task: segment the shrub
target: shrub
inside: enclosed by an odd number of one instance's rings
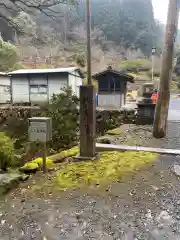
[[[7,136],[6,136],[4,132],[0,132],[0,168],[5,171],[7,170],[7,168],[13,165],[14,155],[14,142]]]
[[[8,42],[3,41],[3,40],[0,36],[0,69],[1,71],[5,71],[13,69],[14,65],[17,63],[18,57],[18,51],[16,47],[12,44]]]
[[[136,72],[145,70],[147,71],[151,69],[151,64],[149,60],[145,59],[137,59],[133,60],[129,60],[123,61],[120,63],[120,69],[123,70],[127,71]]]
[[[160,75],[160,70],[156,69],[155,71],[154,69],[154,77],[158,77],[159,79]],[[151,79],[152,75],[152,70],[149,70],[147,73],[147,74]]]
[[[79,99],[75,96],[72,93],[71,89],[67,88],[69,89],[63,89],[63,92],[59,94],[53,95],[51,102],[49,106],[49,114],[48,112],[49,117],[52,117],[52,122],[53,132],[52,139],[53,145],[53,149],[57,149],[70,147],[76,143],[77,141],[77,136],[79,117],[79,112],[78,107]]]

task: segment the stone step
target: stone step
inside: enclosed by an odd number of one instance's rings
[[[133,146],[120,145],[106,144],[96,143],[96,147],[97,151],[135,151],[150,152],[160,154],[176,155],[180,155],[180,150],[176,149],[172,149],[156,148],[147,147]]]

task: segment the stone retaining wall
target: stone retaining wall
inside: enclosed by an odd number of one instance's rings
[[[97,123],[96,127],[97,131],[97,134],[103,135],[107,130],[112,129],[124,123],[132,123],[134,122],[136,118],[135,114],[135,110],[131,109],[132,110],[96,110],[96,115]],[[46,111],[46,109],[33,108],[33,107],[29,108],[29,107],[15,107],[11,108],[4,108],[0,109],[0,131],[3,131],[4,127],[7,129],[13,126],[12,122],[13,121],[15,122],[14,127],[18,128],[17,127],[17,124],[18,120],[22,120],[23,119],[25,123],[29,117],[36,116],[43,116]],[[11,124],[8,123],[11,122]]]

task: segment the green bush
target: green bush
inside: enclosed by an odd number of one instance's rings
[[[160,70],[156,69],[154,71],[154,77],[155,77],[159,78],[160,76]],[[147,73],[147,77],[148,75],[151,79],[152,77],[152,70],[149,70]]]
[[[7,136],[6,136],[4,132],[0,132],[0,169],[1,169],[5,171],[6,171],[8,167],[13,166],[14,154],[14,142]]]
[[[147,71],[151,69],[151,62],[149,60],[145,59],[137,59],[133,60],[129,60],[123,61],[120,63],[120,69],[123,70],[127,71],[136,72],[145,70]]]
[[[0,36],[0,71],[7,71],[13,69],[14,65],[17,63],[18,59],[18,50],[15,45],[12,44],[8,42],[3,41],[3,40]]]
[[[53,95],[51,102],[49,106],[49,112],[48,114],[52,119],[53,134],[52,137],[52,145],[53,149],[58,150],[62,148],[65,148],[70,147],[75,143],[77,142],[77,136],[79,117],[79,112],[78,108],[79,100],[74,94],[73,96],[71,89],[67,88],[69,89],[63,89],[63,92],[59,94]]]

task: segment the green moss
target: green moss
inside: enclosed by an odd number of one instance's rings
[[[151,163],[157,158],[157,154],[148,153],[130,152],[118,152],[112,151],[114,152],[104,152],[100,154],[100,159],[96,161],[91,161],[81,162],[75,163],[65,164],[61,166],[61,170],[57,172],[53,180],[46,182],[44,186],[48,186],[57,189],[61,190],[65,190],[73,188],[82,187],[88,185],[105,185],[115,181],[119,179],[124,175],[128,173],[131,173],[141,168],[147,164]]]
[[[31,163],[35,163],[38,164],[38,165],[41,169],[43,165],[43,159],[41,158],[37,158],[33,160],[32,159]],[[46,162],[47,168],[54,168],[55,166],[55,165],[51,159],[50,158],[46,158]]]
[[[31,162],[26,163],[23,167],[20,168],[21,171],[26,171],[33,170],[31,171],[38,170],[39,169],[39,165],[37,163]]]
[[[22,167],[20,169],[21,172],[35,172],[40,169],[41,169],[43,165],[43,161],[42,158],[37,158],[27,163]],[[47,167],[48,169],[55,168],[55,165],[51,159],[47,158],[46,157],[46,161]]]
[[[61,151],[60,153],[50,156],[50,159],[54,162],[59,161],[57,160],[61,160],[65,158],[76,156],[79,152],[79,146],[76,146],[72,148],[67,150]]]
[[[150,70],[151,68],[151,62],[149,60],[145,59],[133,59],[135,60],[130,60],[122,61],[120,64],[120,69],[124,70],[139,71],[143,69]]]
[[[120,135],[121,133],[120,129],[118,128],[110,130],[107,131],[108,136],[109,135]]]

